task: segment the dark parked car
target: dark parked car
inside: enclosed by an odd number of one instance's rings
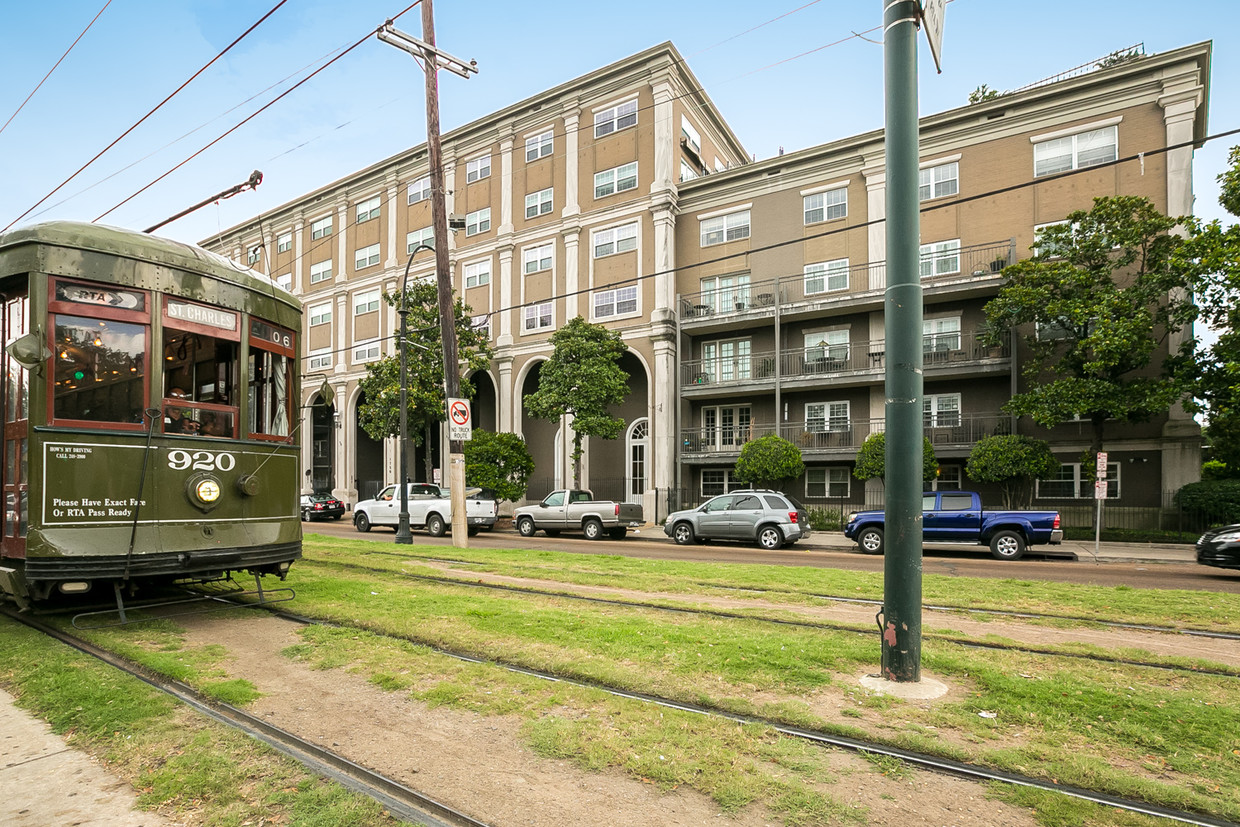
[[[677,512],[668,516],[663,531],[678,544],[687,545],[707,540],[726,539],[753,542],[766,549],[773,550],[808,537],[811,533],[807,510],[787,494],[771,490],[739,490],[715,497],[695,509]]]
[[[1223,568],[1240,569],[1240,523],[1208,530],[1198,541],[1196,547],[1197,560],[1199,564]]]
[[[342,518],[345,512],[345,506],[341,500],[328,494],[312,494],[301,496],[300,502],[301,516],[302,521],[309,521],[327,519],[338,520]]]

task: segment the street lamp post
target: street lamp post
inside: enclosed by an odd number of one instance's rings
[[[408,341],[407,318],[409,311],[407,297],[407,282],[415,254],[423,249],[434,250],[432,246],[421,243],[408,252],[408,260],[402,280],[398,314],[400,318],[400,386],[399,409],[399,464],[400,510],[398,518],[398,526],[394,542],[398,544],[412,544],[408,507],[407,456],[408,427],[407,414],[408,379]]]

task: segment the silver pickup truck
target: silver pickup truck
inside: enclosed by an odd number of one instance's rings
[[[540,503],[515,509],[513,515],[514,524],[522,537],[532,537],[540,529],[553,538],[563,531],[581,531],[587,539],[598,540],[605,536],[611,539],[623,539],[629,526],[643,524],[643,510],[640,504],[609,501],[595,501],[588,490],[562,489],[551,492]]]
[[[424,528],[433,536],[441,536],[451,529],[451,502],[449,490],[432,484],[420,483],[408,483],[407,505],[411,528]],[[357,531],[368,532],[372,526],[385,525],[396,528],[399,522],[400,494],[398,486],[390,484],[376,498],[360,501],[354,508],[354,524]],[[472,536],[480,529],[493,527],[497,516],[496,501],[479,496],[482,489],[466,488],[466,520],[468,533]]]

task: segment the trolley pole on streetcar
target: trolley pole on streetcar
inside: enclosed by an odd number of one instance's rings
[[[435,44],[432,0],[421,0],[423,41],[396,30],[390,19],[377,33],[379,39],[404,50],[423,62],[425,78],[428,158],[430,169],[433,237],[439,241],[435,246],[438,305],[443,353],[446,399],[460,397],[460,373],[451,280],[448,263],[447,237],[448,233],[439,121],[438,70],[443,67],[465,78],[477,70],[475,60],[467,63],[438,49]],[[449,442],[450,459],[447,477],[451,498],[453,546],[463,548],[468,546],[467,522],[465,508],[463,444],[459,439]],[[402,422],[405,402],[402,394]]]

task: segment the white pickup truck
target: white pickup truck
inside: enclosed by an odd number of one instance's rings
[[[573,489],[562,489],[551,492],[539,504],[523,506],[514,510],[513,519],[519,534],[524,537],[532,537],[540,529],[553,538],[563,531],[582,531],[587,539],[598,540],[605,536],[611,539],[623,539],[629,526],[643,524],[643,509],[640,504],[609,501],[594,501],[590,491]]]
[[[408,483],[407,505],[411,528],[425,528],[430,535],[440,537],[451,529],[451,501],[449,489],[425,483]],[[401,507],[399,486],[391,485],[383,489],[375,498],[361,501],[354,506],[354,526],[358,531],[368,532],[372,526],[384,525],[398,528]],[[493,499],[479,496],[481,489],[468,487],[465,492],[467,532],[472,536],[483,528],[492,528],[497,518],[497,502]]]

